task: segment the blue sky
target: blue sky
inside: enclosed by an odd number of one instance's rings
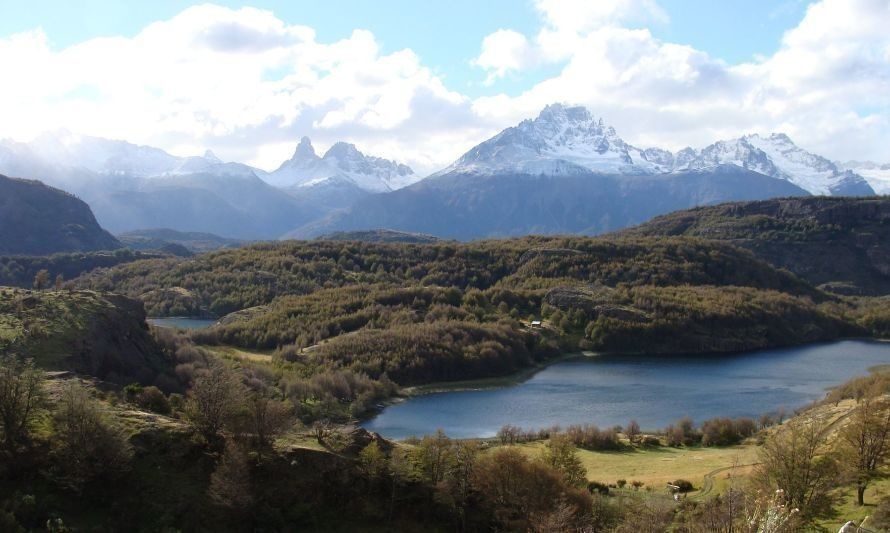
[[[499,90],[514,94],[552,73],[558,65],[504,78],[488,88],[483,86],[484,73],[471,65],[483,38],[498,29],[509,28],[531,35],[540,27],[540,19],[531,1],[515,0],[471,0],[427,1],[405,0],[261,1],[244,2],[220,0],[213,3],[231,7],[251,6],[269,10],[288,23],[312,26],[320,41],[333,41],[348,37],[356,27],[371,30],[378,38],[385,53],[410,47],[452,87],[474,97]],[[799,23],[808,4],[805,0],[727,0],[661,0],[660,4],[670,18],[670,22],[653,24],[648,27],[656,37],[673,42],[688,44],[730,63],[748,61],[758,55],[769,55],[777,50],[783,33]],[[182,0],[162,0],[127,2],[116,0],[86,0],[72,1],[32,0],[28,2],[0,0],[0,36],[41,27],[47,32],[53,47],[61,48],[98,36],[133,36],[149,23],[169,18],[195,3]]]
[[[437,170],[484,139],[556,102],[583,105],[615,127],[624,140],[641,147],[695,148],[748,133],[787,132],[800,146],[833,159],[890,159],[890,0],[487,0],[467,0],[217,1],[209,5],[177,0],[127,2],[103,0],[0,2],[0,71],[16,83],[0,84],[0,136],[26,141],[43,131],[59,129],[150,144],[184,156],[212,149],[222,157],[272,169],[291,154],[298,139],[308,134],[320,151],[340,140],[353,142],[363,151],[408,163],[422,172]]]

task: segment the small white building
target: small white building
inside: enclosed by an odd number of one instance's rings
[[[532,320],[530,324],[532,328],[541,328],[542,326],[542,322],[539,320]]]

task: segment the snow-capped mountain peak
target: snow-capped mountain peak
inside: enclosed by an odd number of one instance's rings
[[[706,169],[722,164],[736,165],[775,178],[784,179],[816,195],[869,195],[875,193],[862,176],[852,172],[846,172],[828,159],[806,151],[797,146],[785,133],[773,133],[768,135],[752,134],[731,140],[717,142],[703,149],[692,157],[687,153],[682,162],[678,161],[675,170],[696,169]]]
[[[292,158],[284,163],[275,171],[264,178],[271,184],[282,187],[310,187],[326,183],[349,184],[369,192],[384,192],[394,190],[418,181],[419,177],[408,166],[381,158],[364,155],[354,144],[343,142],[334,143],[321,158],[317,155],[308,137],[303,137],[297,147]]]
[[[637,174],[663,171],[663,161],[672,159],[660,150],[650,151],[651,160],[640,150],[626,143],[611,126],[606,125],[602,118],[594,117],[586,108],[578,106],[571,107],[560,104],[552,104],[544,108],[537,118],[525,120],[516,126],[508,128],[472,149],[449,167],[437,174],[457,172],[485,175],[505,173],[551,174],[582,173]]]
[[[208,149],[204,152],[203,158],[209,162],[216,163],[223,163],[223,161],[216,156],[215,153]]]

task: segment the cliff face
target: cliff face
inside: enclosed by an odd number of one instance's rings
[[[778,267],[787,269],[814,284],[831,291],[844,294],[881,295],[890,294],[890,198],[849,198],[809,197],[723,204],[678,212],[658,217],[640,226],[626,230],[626,234],[653,236],[664,235],[681,235],[728,241],[751,251],[760,258]]]
[[[120,249],[123,245],[109,233],[100,227],[88,205],[71,194],[45,185],[39,181],[16,179],[0,175],[0,254],[41,255],[63,252],[73,252]]]
[[[142,302],[122,296],[98,293],[90,291],[51,291],[39,292],[3,287],[0,291],[0,352],[10,352],[33,359],[45,370],[66,370],[122,385],[134,382],[159,385],[168,388],[176,382],[168,378],[171,370],[168,360],[149,333]]]

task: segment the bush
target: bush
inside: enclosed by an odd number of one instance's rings
[[[678,487],[678,492],[685,493],[693,491],[694,489],[693,483],[687,480],[683,479],[678,479],[671,482],[672,485]]]
[[[596,481],[590,481],[587,485],[587,489],[591,494],[598,493],[602,495],[609,495],[610,489],[608,485],[604,483]]]

